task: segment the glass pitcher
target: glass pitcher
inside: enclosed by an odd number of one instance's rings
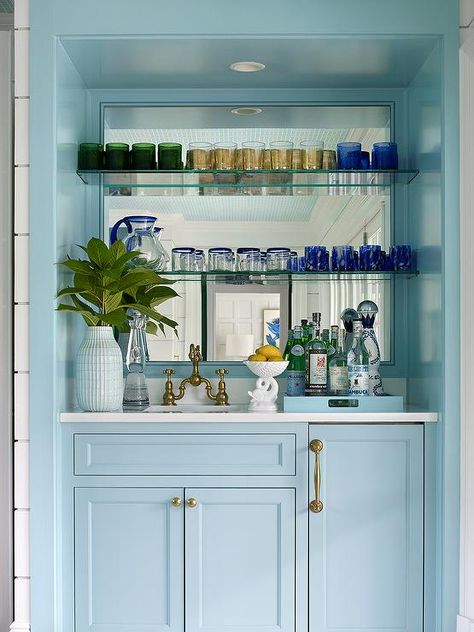
[[[165,269],[169,261],[169,256],[160,241],[161,234],[163,229],[154,226],[158,218],[152,216],[139,215],[125,217],[116,222],[111,231],[110,240],[112,245],[118,238],[118,232],[123,223],[127,229],[128,233],[123,240],[126,247],[127,251],[138,251],[142,255],[133,260],[130,265],[134,267],[144,267],[149,268],[155,271],[161,271]]]

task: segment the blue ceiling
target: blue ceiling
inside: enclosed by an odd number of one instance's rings
[[[248,39],[208,38],[144,38],[140,39],[118,38],[61,39],[64,47],[88,88],[123,89],[209,89],[214,88],[239,89],[276,88],[280,89],[343,88],[399,88],[407,86],[434,47],[436,39],[432,37],[406,37],[392,38],[346,37],[314,38],[252,38]],[[233,61],[262,61],[266,66],[264,71],[253,73],[232,72],[228,67]]]

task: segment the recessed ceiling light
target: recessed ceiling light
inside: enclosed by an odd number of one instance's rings
[[[253,115],[261,113],[263,111],[261,108],[255,107],[239,107],[231,110],[231,113],[238,115]]]
[[[240,62],[235,62],[230,65],[229,68],[235,71],[240,72],[255,72],[263,70],[265,67],[265,65],[261,63],[253,61],[238,61]]]

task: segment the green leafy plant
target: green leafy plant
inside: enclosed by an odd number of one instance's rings
[[[58,291],[57,298],[67,297],[72,303],[59,303],[57,310],[79,313],[89,326],[114,326],[123,331],[128,330],[127,310],[135,310],[148,317],[147,332],[157,334],[158,327],[164,334],[166,325],[176,331],[177,323],[156,311],[157,306],[179,295],[169,286],[172,282],[161,277],[157,272],[141,267],[132,267],[134,259],[141,256],[137,251],[127,252],[124,243],[119,240],[109,247],[101,240],[92,238],[86,246],[78,246],[87,254],[87,259],[74,259],[69,257],[59,264],[74,272],[73,285]]]

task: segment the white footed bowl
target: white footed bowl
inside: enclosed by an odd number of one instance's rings
[[[289,363],[288,361],[274,362],[264,362],[244,361],[244,363],[251,371],[254,375],[265,378],[271,377],[275,377],[283,373],[286,369]]]

